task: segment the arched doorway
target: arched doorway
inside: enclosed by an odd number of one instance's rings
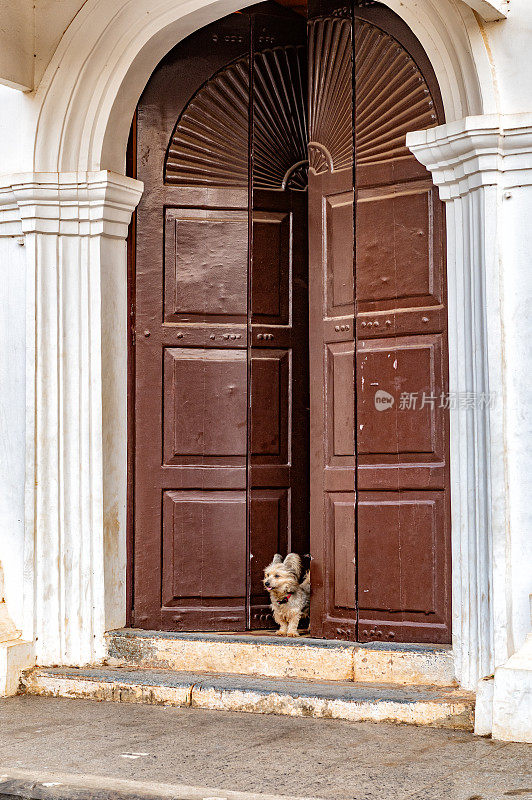
[[[312,552],[312,633],[333,638],[450,641],[450,576],[445,278],[442,213],[429,176],[404,146],[406,132],[444,121],[433,72],[417,41],[396,17],[377,3],[365,3],[349,8],[316,8],[309,23],[273,3],[230,16],[188,37],[159,64],[139,102],[136,137],[136,173],[146,186],[137,217],[135,257],[135,356],[134,625],[150,628],[228,630],[268,627],[270,621],[260,582],[262,568],[276,551]],[[403,396],[416,397],[419,408],[404,408]]]

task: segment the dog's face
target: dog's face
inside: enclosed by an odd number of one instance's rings
[[[263,583],[268,592],[274,592],[280,594],[285,594],[295,591],[299,584],[298,575],[292,564],[283,562],[281,556],[276,555],[270,564],[264,570],[264,578]]]

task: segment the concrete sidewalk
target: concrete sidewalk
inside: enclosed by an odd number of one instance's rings
[[[532,799],[532,746],[485,740],[463,732],[374,723],[359,723],[150,706],[32,697],[0,699],[0,798],[32,797],[44,800],[162,798],[197,800],[250,800],[256,796],[350,800],[504,800],[512,798]]]

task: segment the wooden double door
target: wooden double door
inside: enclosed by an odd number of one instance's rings
[[[137,627],[176,630],[244,630],[272,627],[261,572],[275,552],[312,554],[311,634],[333,638],[444,642],[450,639],[450,580],[446,314],[443,216],[430,176],[405,149],[406,133],[444,120],[434,75],[418,42],[393,14],[375,2],[363,7],[316,4],[306,19],[274,3],[264,3],[218,21],[182,41],[156,68],[139,102],[132,138],[132,170],[145,186],[131,243],[131,275],[134,340],[131,350],[132,554],[132,622]]]

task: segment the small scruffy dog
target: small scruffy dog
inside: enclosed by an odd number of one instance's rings
[[[289,553],[283,561],[282,556],[276,553],[271,563],[264,570],[265,576],[263,582],[265,587],[270,594],[271,603],[274,619],[280,627],[277,634],[294,637],[298,636],[298,625],[301,618],[309,616],[310,582],[310,575],[308,571],[300,583],[302,564],[300,556],[295,553]]]

